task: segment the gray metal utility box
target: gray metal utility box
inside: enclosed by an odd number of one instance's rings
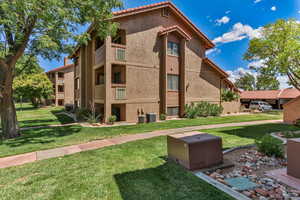
[[[196,170],[210,167],[215,165],[222,164],[223,160],[222,145],[222,139],[219,137],[207,134],[202,134],[198,132],[193,132],[189,133],[173,135],[167,137],[168,153],[168,157],[186,168],[190,170]]]
[[[156,121],[156,114],[154,113],[147,113],[146,116],[147,123],[157,122]]]

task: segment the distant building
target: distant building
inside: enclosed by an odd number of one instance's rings
[[[286,88],[288,89],[276,90],[271,90],[251,91],[243,91],[241,94],[241,98],[240,98],[242,106],[243,105],[247,107],[245,108],[248,108],[250,102],[253,101],[263,101],[267,102],[272,105],[274,109],[283,109],[283,105],[288,102],[300,96],[300,91],[294,88]]]
[[[51,103],[55,104],[57,106],[63,106],[66,104],[74,104],[74,65],[72,64],[67,64],[67,59],[65,58],[63,66],[56,68],[47,72],[46,73],[49,78],[53,84],[54,96]]]

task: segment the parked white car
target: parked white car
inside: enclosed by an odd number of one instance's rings
[[[269,103],[261,101],[252,101],[250,104],[249,108],[252,109],[263,111],[267,111],[272,110],[272,107]]]

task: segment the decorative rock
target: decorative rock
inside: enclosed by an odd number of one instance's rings
[[[248,197],[252,197],[250,196],[253,195],[252,193],[248,191],[244,191],[243,194]]]
[[[273,157],[269,157],[260,153],[255,150],[249,150],[243,154],[235,161],[239,163],[232,172],[226,173],[226,171],[218,170],[206,174],[221,183],[230,186],[235,190],[240,192],[246,196],[252,199],[258,200],[273,199],[279,200],[288,199],[300,199],[300,191],[294,190],[271,178],[267,178],[265,175],[261,175],[261,171],[256,171],[260,169],[275,168],[279,168],[284,167],[288,162],[284,159],[278,159]],[[249,181],[260,188],[250,187],[245,187],[247,181],[241,181],[243,179]],[[233,184],[227,181],[231,179],[240,180],[241,182],[237,184]],[[240,187],[243,186],[244,188]]]
[[[265,197],[269,196],[268,195],[268,191],[258,188],[255,190],[258,194],[259,194]]]

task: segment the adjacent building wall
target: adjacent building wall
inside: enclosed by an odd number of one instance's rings
[[[299,119],[300,119],[300,96],[295,99],[283,105],[284,109],[284,122],[290,124],[296,123],[294,122]]]

